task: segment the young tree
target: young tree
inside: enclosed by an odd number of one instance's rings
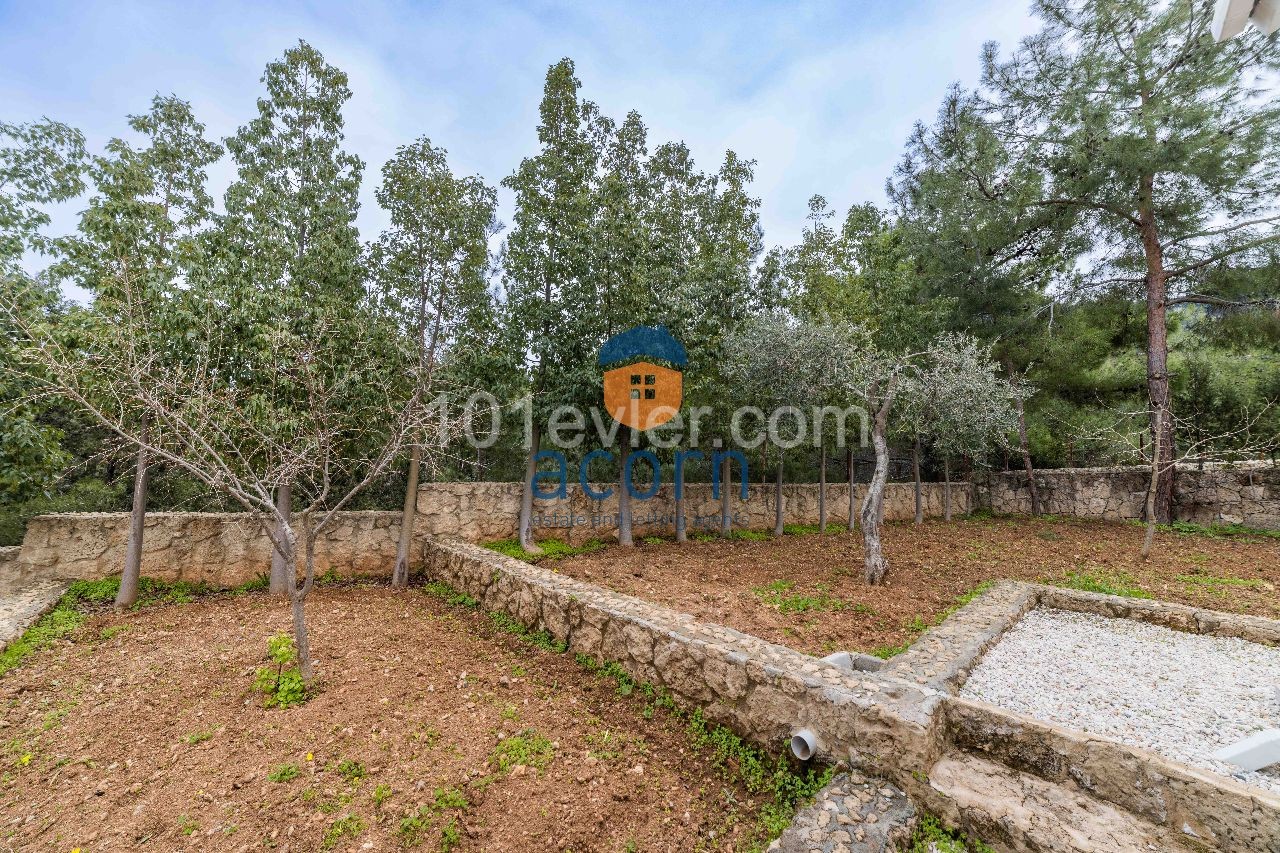
[[[424,428],[425,414],[414,385],[401,378],[413,355],[396,324],[363,301],[354,306],[329,300],[319,304],[311,315],[316,336],[278,334],[251,342],[226,340],[241,307],[262,308],[248,299],[228,299],[226,289],[195,286],[179,291],[167,307],[165,320],[157,327],[156,311],[143,310],[153,295],[128,273],[117,279],[121,304],[139,307],[110,317],[86,312],[81,337],[72,346],[43,322],[29,322],[6,304],[0,308],[28,343],[22,350],[24,376],[41,391],[64,398],[151,459],[182,470],[257,515],[277,554],[289,567],[286,584],[302,676],[309,685],[314,675],[304,605],[315,579],[316,542],[342,508],[382,473]],[[255,360],[275,365],[288,382],[247,385],[239,381],[245,345],[262,348]],[[281,511],[275,496],[278,484],[293,483],[303,501],[297,516]],[[356,362],[331,344],[327,331],[338,330],[364,357]],[[177,359],[162,342],[179,327],[190,348]],[[301,552],[304,568],[301,583],[295,568]]]
[[[215,274],[224,288],[257,308],[242,313],[246,337],[287,335],[311,341],[321,330],[321,323],[335,306],[325,304],[330,300],[354,306],[364,295],[359,266],[360,246],[354,224],[363,163],[342,149],[343,105],[351,96],[345,73],[327,64],[317,49],[302,41],[268,65],[262,79],[268,94],[257,101],[258,115],[225,142],[239,170],[225,197],[226,214],[222,219],[215,243],[221,268]],[[285,381],[277,365],[242,363],[248,386]],[[271,591],[284,594],[290,567],[282,556],[272,564]],[[277,515],[290,514],[294,485],[285,480],[277,487]],[[349,330],[330,326],[325,333],[340,336]],[[335,338],[329,345],[349,353]],[[290,418],[287,407],[275,416]],[[305,391],[298,389],[300,407]]]
[[[1280,183],[1277,155],[1280,138],[1280,104],[1262,95],[1257,81],[1280,68],[1275,39],[1253,31],[1219,45],[1207,33],[1214,5],[1206,0],[1169,0],[1149,5],[1111,0],[1038,0],[1035,7],[1045,28],[1023,41],[1008,59],[1001,59],[994,44],[984,48],[983,92],[992,126],[1020,163],[1040,174],[1042,191],[1028,205],[1071,210],[1080,229],[1097,238],[1086,287],[1128,289],[1146,302],[1147,389],[1151,421],[1161,412],[1161,470],[1154,507],[1158,520],[1170,519],[1175,448],[1171,410],[1167,322],[1170,308],[1190,304],[1217,306],[1245,304],[1204,288],[1211,270],[1280,239],[1280,215],[1273,207]]]
[[[461,327],[488,300],[487,281],[489,262],[487,240],[496,230],[496,192],[478,177],[456,178],[448,167],[445,151],[424,138],[401,148],[383,168],[383,184],[376,194],[379,203],[389,214],[391,223],[370,249],[370,261],[381,295],[398,316],[417,346],[416,381],[420,398],[428,401],[437,395],[439,361]],[[393,587],[406,587],[422,452],[420,442],[412,443],[396,559],[392,580]]]
[[[148,326],[162,336],[152,346],[169,350],[167,358],[179,358],[185,344],[178,329],[166,328],[164,306],[181,282],[189,280],[201,257],[198,241],[210,218],[211,199],[205,189],[206,168],[220,157],[222,148],[204,139],[204,127],[195,118],[188,103],[173,96],[155,96],[148,114],[129,117],[129,126],[146,140],[140,149],[119,138],[108,143],[106,155],[93,158],[90,173],[97,191],[81,217],[77,235],[56,241],[61,257],[54,274],[70,278],[94,295],[93,310],[107,322],[129,322],[120,315],[134,310],[152,313]],[[149,463],[144,442],[137,447],[129,535],[116,604],[117,610],[132,605],[137,600],[149,477]],[[150,426],[145,411],[137,428],[144,439]],[[126,295],[141,300],[134,305],[123,300]],[[128,291],[121,284],[128,279]]]
[[[974,337],[947,333],[935,340],[922,358],[915,395],[904,408],[903,419],[914,425],[917,435],[924,437],[942,457],[944,470],[944,518],[951,521],[950,462],[955,457],[981,458],[994,447],[1005,446],[1016,424],[1015,403],[1019,394],[1027,393],[1002,378],[991,354],[991,346],[979,343]],[[919,482],[917,478],[917,505],[919,509]]]

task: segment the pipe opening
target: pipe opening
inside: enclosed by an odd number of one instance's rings
[[[808,761],[816,752],[816,736],[812,730],[806,728],[795,731],[791,736],[790,747],[794,756],[801,761]]]

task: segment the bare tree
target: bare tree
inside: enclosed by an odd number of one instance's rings
[[[90,314],[75,341],[65,341],[53,326],[0,307],[28,342],[16,367],[42,394],[65,399],[149,458],[184,471],[238,503],[261,525],[276,554],[294,570],[287,572],[287,587],[302,677],[310,684],[314,674],[303,605],[315,582],[316,543],[341,509],[380,475],[426,425],[426,408],[405,364],[411,360],[411,347],[399,339],[395,324],[364,306],[313,304],[317,334],[308,340],[282,332],[253,338],[258,349],[247,353],[245,340],[225,331],[236,326],[235,306],[219,302],[198,286],[174,294],[168,303],[159,304],[127,275],[120,278],[121,304],[106,323]],[[259,365],[273,364],[279,381],[249,386],[236,382],[238,362],[251,357]],[[172,333],[174,315],[186,318],[186,350],[179,358],[161,344],[157,324]],[[281,512],[275,497],[279,485],[293,483],[297,514]],[[327,331],[339,323],[347,326],[342,335],[356,344],[350,351],[330,346]],[[296,568],[300,555],[304,564],[301,583]],[[288,398],[276,405],[274,390]],[[287,405],[289,419],[277,417]]]

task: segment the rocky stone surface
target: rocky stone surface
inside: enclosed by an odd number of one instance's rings
[[[814,803],[797,814],[791,825],[768,849],[782,853],[893,853],[909,850],[917,819],[915,807],[900,789],[880,780],[870,779],[855,771],[836,776],[817,796]]]
[[[1179,520],[1205,524],[1239,524],[1262,529],[1280,529],[1280,467],[1260,462],[1233,466],[1179,466],[1175,480],[1174,513]],[[1075,517],[1121,520],[1143,518],[1150,471],[1142,466],[1102,468],[1046,469],[1034,472],[1044,512]],[[1020,472],[998,472],[975,482],[976,504],[1000,513],[1029,513],[1031,508],[1026,476]]]
[[[0,582],[0,648],[6,646],[53,606],[67,589],[68,581],[53,579],[25,580],[10,579]]]

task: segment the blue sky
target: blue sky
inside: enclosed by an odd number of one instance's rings
[[[807,198],[821,192],[840,210],[860,201],[884,202],[884,184],[916,119],[931,119],[950,82],[976,83],[981,43],[993,39],[1007,47],[1035,29],[1026,0],[996,0],[773,3],[474,3],[328,2],[199,4],[0,2],[0,119],[22,122],[46,115],[82,128],[94,149],[126,131],[125,115],[144,111],[153,93],[174,93],[190,101],[212,137],[225,137],[253,115],[264,65],[302,37],[348,74],[354,95],[346,111],[348,148],[367,161],[359,225],[366,240],[383,225],[373,197],[380,167],[397,146],[424,134],[448,149],[455,171],[479,174],[495,185],[536,149],[537,108],[546,67],[566,55],[575,60],[584,95],[618,118],[637,108],[650,128],[650,144],[677,138],[688,144],[702,169],[715,169],[727,147],[758,161],[755,191],[760,198],[767,245],[794,242],[803,227]],[[54,230],[73,228],[77,203],[54,212]],[[216,196],[232,178],[228,162],[210,169]],[[511,221],[511,197],[503,192],[501,217]]]

